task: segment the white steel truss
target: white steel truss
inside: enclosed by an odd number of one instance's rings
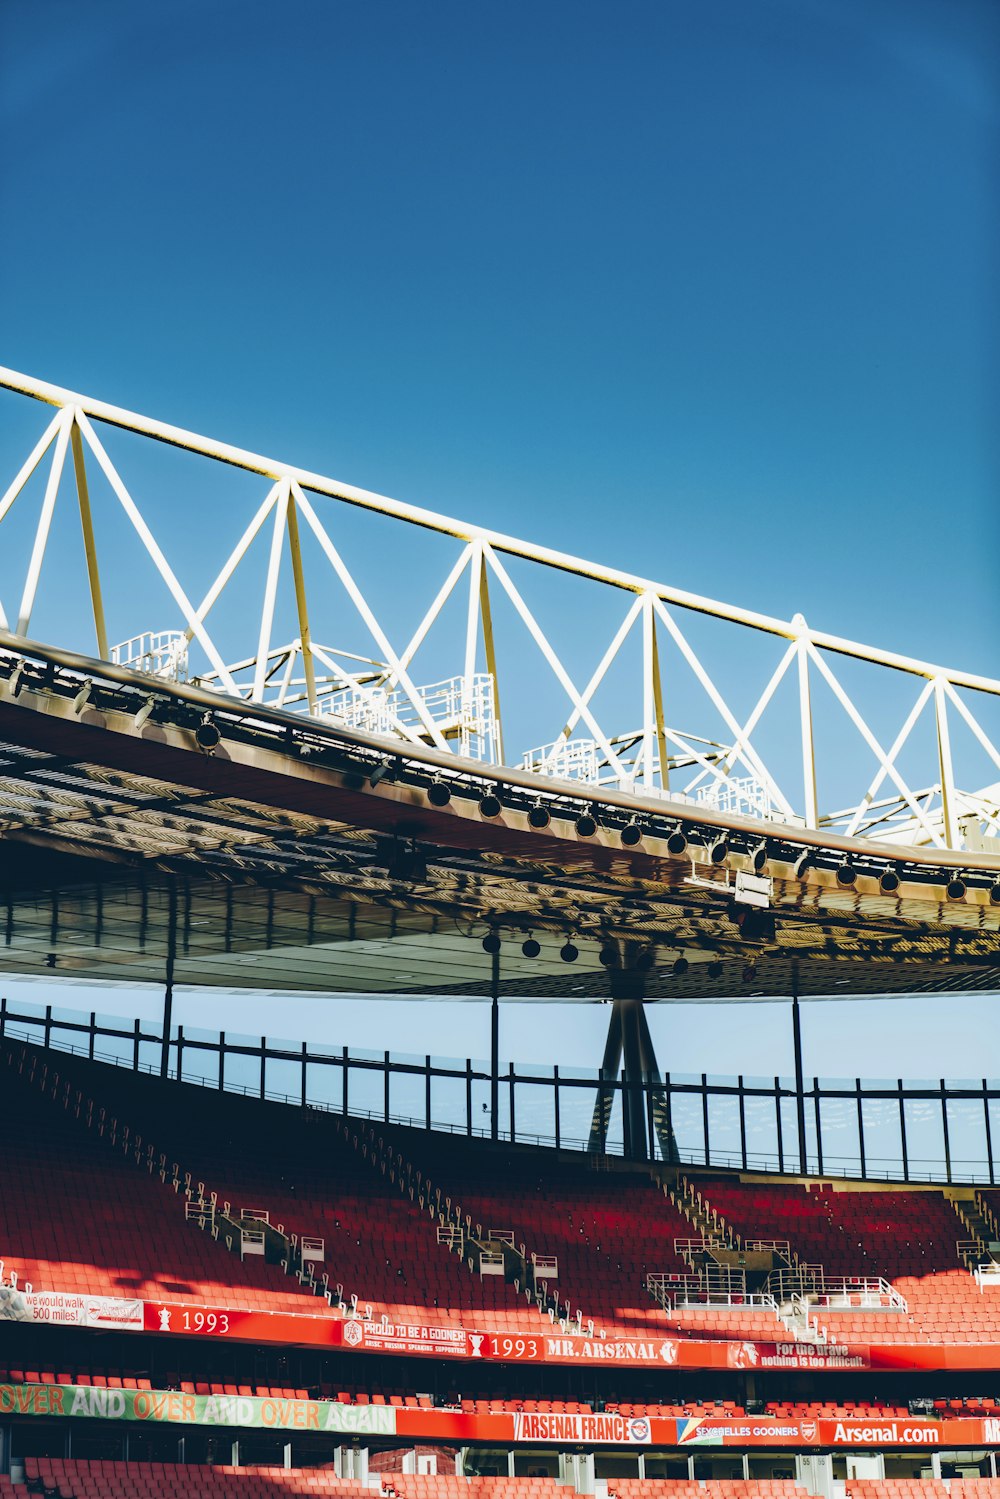
[[[43,462],[48,464],[24,573],[17,573],[0,529],[0,628],[28,640],[40,607],[47,554],[70,521],[58,499],[71,452],[96,657],[166,680],[191,680],[231,698],[325,716],[383,736],[495,766],[518,764],[539,775],[683,801],[745,816],[912,846],[989,852],[1000,826],[1000,682],[811,630],[800,614],[787,621],[705,598],[409,505],[89,399],[12,371],[0,369],[0,386],[57,408],[0,499],[0,527],[10,528],[15,505]],[[238,538],[200,599],[182,583],[96,428],[130,432],[263,478],[269,486],[247,519],[237,517]],[[457,545],[416,628],[401,637],[351,566],[337,525],[345,513],[330,501],[396,521],[404,548],[414,526]],[[119,619],[115,565],[99,554],[88,457],[171,601],[173,619],[130,618],[131,637],[109,645],[105,587]],[[533,564],[532,585],[540,589],[554,571],[626,600],[593,669],[558,648],[542,621],[552,610],[529,600],[523,564]],[[692,633],[697,620],[711,619],[778,648],[756,684],[741,680],[739,699]],[[210,624],[259,537],[266,554],[262,590],[240,660],[225,650]],[[845,678],[845,662],[862,662],[914,689],[888,734]],[[425,686],[414,671],[420,653],[445,635],[449,666]],[[287,555],[297,636],[274,644]],[[549,734],[543,746],[507,759],[507,742],[527,722]],[[518,630],[517,659],[500,680],[498,641],[507,652],[512,625]],[[837,763],[838,791],[825,789],[826,762]],[[336,646],[313,638],[314,612],[328,640],[333,623]],[[327,572],[307,578],[307,547]],[[623,698],[620,682],[636,656],[639,668]],[[424,566],[413,566],[413,593],[427,586]],[[82,638],[50,642],[78,651],[86,647]],[[611,720],[601,696],[614,698]],[[501,637],[498,606],[508,625]]]

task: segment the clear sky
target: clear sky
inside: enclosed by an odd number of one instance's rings
[[[401,497],[699,591],[898,649],[998,675],[1000,463],[998,450],[1000,10],[989,0],[681,0],[484,5],[228,0],[153,6],[107,0],[6,0],[0,8],[0,361],[44,378]],[[528,1010],[511,1013],[504,1049],[528,1060],[571,1044],[563,1028]],[[690,1067],[720,1070],[717,1024],[680,1010],[668,1027]],[[943,1066],[923,1030],[901,1024],[894,1004],[874,1024],[901,1044],[899,1067],[915,1075]],[[727,1043],[761,1071],[773,1036],[758,1015],[725,1010]],[[314,1005],[261,1021],[246,1011],[233,1028],[318,1034]],[[475,1050],[451,1009],[424,1013],[439,1052]],[[1000,1034],[987,1008],[950,1002],[966,1046]],[[199,548],[199,518],[177,498],[175,545]],[[329,1014],[361,1044],[369,1012],[344,1020],[340,1003]],[[817,1010],[805,1037],[825,1059],[826,1030]],[[589,1057],[599,1010],[580,1022]]]

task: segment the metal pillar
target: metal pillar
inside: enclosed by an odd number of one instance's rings
[[[645,1006],[641,1005],[639,1011],[640,1047],[642,1063],[650,1105],[650,1125],[660,1146],[662,1157],[665,1163],[678,1164],[680,1159],[675,1137],[673,1132],[669,1105],[666,1090],[663,1086],[653,1043],[645,1013]],[[650,1138],[650,1148],[654,1141]]]
[[[176,888],[171,882],[169,894],[168,943],[166,961],[166,974],[161,1052],[161,1079],[167,1079],[169,1072],[170,1038],[172,1022],[172,1008],[177,926],[177,901]]]
[[[646,1160],[649,1154],[644,1101],[644,1075],[642,1049],[640,1037],[640,1018],[642,1010],[642,999],[616,999],[615,1008],[620,1008],[623,1050],[623,1127],[625,1156],[631,1159]]]
[[[499,952],[494,952],[492,956],[491,975],[491,1139],[495,1141],[499,1139],[499,1011],[500,957]]]
[[[602,1082],[617,1083],[620,1064],[624,1063],[622,1082],[623,1136],[625,1157],[642,1160],[649,1158],[650,1144],[646,1124],[645,1092],[646,1066],[652,1045],[642,1015],[645,986],[645,970],[637,965],[643,948],[637,942],[617,941],[617,962],[609,967],[608,978],[612,1009],[601,1074]],[[595,1107],[590,1136],[590,1150],[605,1150],[614,1096],[614,1090],[602,1088]]]
[[[618,1078],[623,1048],[621,1015],[618,1005],[613,1004],[600,1074],[602,1083],[616,1083]],[[602,1087],[595,1105],[588,1145],[588,1150],[594,1154],[605,1151],[615,1093],[613,1089]]]
[[[802,1046],[799,1000],[797,994],[797,978],[793,978],[792,1016],[795,1076],[796,1110],[800,1175],[807,1175],[807,1153]]]

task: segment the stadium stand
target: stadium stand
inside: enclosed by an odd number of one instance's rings
[[[649,1333],[680,1338],[794,1340],[797,1332],[772,1309],[699,1296],[698,1273],[712,1254],[769,1243],[790,1275],[819,1264],[828,1278],[884,1281],[896,1298],[875,1306],[841,1293],[839,1306],[812,1299],[810,1335],[850,1344],[1000,1343],[1000,1318],[963,1263],[957,1244],[969,1227],[943,1189],[866,1189],[709,1175],[664,1184],[649,1170],[605,1169],[542,1150],[510,1148],[298,1109],[137,1075],[122,1069],[8,1043],[0,1067],[0,1251],[5,1273],[47,1289],[342,1317],[315,1283],[259,1256],[243,1260],[184,1213],[213,1202],[223,1223],[239,1223],[243,1206],[264,1213],[283,1243],[320,1236],[327,1275],[363,1310],[424,1323],[528,1331],[552,1327],[541,1282],[536,1300],[510,1282],[539,1259],[555,1262],[562,1315],[594,1320],[598,1335]],[[756,1388],[741,1376],[706,1384],[689,1371],[609,1374],[441,1366],[304,1349],[290,1362],[279,1347],[265,1355],[238,1344],[203,1346],[192,1340],[148,1344],[150,1354],[127,1361],[140,1342],[123,1333],[94,1343],[81,1331],[62,1358],[41,1331],[18,1324],[1,1356],[0,1385],[52,1385],[298,1400],[479,1416],[617,1414],[627,1419],[744,1422],[754,1415],[805,1426],[822,1421],[905,1424],[918,1408],[929,1421],[1000,1418],[989,1375],[932,1387],[922,1376],[905,1387],[892,1379],[768,1380]],[[26,1456],[14,1476],[1,1476],[0,1496],[50,1495],[52,1499],[252,1496],[377,1493],[384,1499],[552,1499],[567,1488],[551,1477],[467,1478],[451,1474],[459,1439],[441,1449],[437,1474],[401,1472],[403,1448],[372,1447],[369,1485],[335,1473],[328,1459],[342,1434],[288,1468],[273,1463],[282,1443],[245,1449],[269,1460],[225,1467],[202,1433],[182,1461],[119,1461],[130,1449],[119,1441],[117,1458],[72,1456],[58,1429],[39,1439],[52,1456]],[[731,1468],[690,1468],[699,1478],[607,1477],[607,1499],[786,1499],[810,1491],[789,1478],[704,1477]],[[931,1481],[927,1452],[910,1457],[906,1477],[843,1479],[839,1499],[993,1496],[1000,1481],[966,1476]],[[692,1305],[660,1307],[645,1286],[650,1272],[676,1276]],[[480,1277],[470,1245],[512,1249],[507,1276]],[[989,1472],[989,1460],[972,1454],[958,1473]],[[465,1225],[459,1245],[438,1229]]]

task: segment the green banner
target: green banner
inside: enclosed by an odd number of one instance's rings
[[[62,1417],[217,1427],[390,1436],[396,1434],[395,1409],[390,1406],[356,1406],[324,1401],[221,1395],[195,1395],[176,1391],[115,1389],[68,1385],[0,1384],[0,1416]]]

